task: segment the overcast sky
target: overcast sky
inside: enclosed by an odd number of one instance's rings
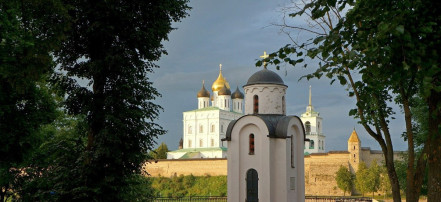
[[[197,109],[197,93],[201,87],[202,80],[206,81],[206,88],[211,91],[211,85],[217,78],[220,64],[222,64],[223,75],[228,80],[233,91],[238,85],[243,93],[242,87],[253,73],[262,69],[255,67],[255,62],[264,51],[273,52],[290,42],[288,37],[280,32],[280,28],[270,25],[281,21],[283,15],[279,10],[289,2],[285,0],[239,0],[192,0],[189,5],[193,8],[189,12],[190,16],[173,25],[177,30],[172,31],[169,37],[169,41],[163,43],[169,55],[164,55],[157,64],[161,66],[151,76],[151,80],[162,95],[156,102],[164,108],[158,123],[168,131],[166,135],[159,137],[158,143],[165,142],[171,150],[177,149],[179,141],[182,136],[182,112]],[[365,131],[354,118],[348,116],[349,109],[356,107],[353,98],[349,98],[345,87],[336,82],[332,86],[329,79],[299,80],[301,76],[314,70],[317,66],[311,63],[309,69],[287,65],[276,71],[274,65],[267,68],[277,72],[288,86],[286,98],[287,102],[287,114],[300,116],[306,109],[308,102],[308,95],[309,85],[312,85],[312,103],[323,119],[323,131],[326,137],[326,151],[339,150],[347,150],[347,141],[354,127],[358,133],[363,147],[380,148],[378,144]],[[390,127],[393,134],[394,150],[406,150],[407,143],[402,140],[401,134],[404,130],[404,121],[400,117],[391,123]],[[399,116],[400,111],[396,110]]]

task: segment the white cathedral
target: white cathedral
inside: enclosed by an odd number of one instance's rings
[[[210,96],[210,92],[206,90],[204,82],[203,81],[201,90],[197,93],[198,105],[198,109],[190,111],[183,112],[183,138],[180,143],[179,150],[173,151],[167,153],[167,159],[173,159],[202,158],[227,158],[227,147],[226,142],[222,142],[221,139],[225,138],[227,126],[233,120],[235,120],[243,116],[243,106],[244,96],[237,86],[235,93],[231,93],[230,85],[226,79],[222,76],[222,65],[220,65],[219,76],[213,83],[211,89],[213,94]],[[211,106],[210,103],[210,99],[211,97]]]
[[[222,141],[226,136],[227,128],[230,122],[238,119],[244,115],[244,108],[251,108],[252,106],[244,106],[244,100],[254,98],[248,98],[236,87],[235,92],[231,93],[230,85],[222,74],[222,66],[221,64],[218,77],[211,86],[212,94],[205,88],[205,84],[203,81],[201,90],[197,93],[198,109],[183,112],[183,137],[180,142],[179,149],[167,153],[167,159],[211,158],[227,158],[227,141]],[[304,154],[307,155],[313,153],[325,153],[325,136],[322,131],[322,119],[317,111],[315,111],[311,103],[311,86],[309,92],[309,104],[306,108],[306,112],[302,114],[300,118],[305,127],[306,138],[310,140],[304,144]],[[279,106],[286,114],[286,105]]]

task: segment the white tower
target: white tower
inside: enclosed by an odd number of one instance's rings
[[[232,95],[231,97],[233,102],[233,111],[239,113],[243,114],[243,104],[244,94],[241,92],[240,91],[238,87],[237,87],[235,91]]]
[[[325,136],[322,131],[322,123],[323,119],[322,118],[318,112],[314,111],[314,109],[311,102],[311,87],[310,85],[309,92],[309,104],[306,108],[306,112],[301,115],[301,119],[305,127],[306,138],[310,140],[310,141],[305,144],[305,151],[304,149],[305,154],[316,153],[324,153],[325,151]]]
[[[284,105],[285,92],[287,87],[276,73],[268,70],[266,68],[252,75],[245,86],[245,115],[229,124],[225,140],[228,141],[228,174],[227,178],[228,188],[228,202],[234,202],[245,201],[249,202],[266,201],[274,201],[281,202],[293,201],[300,202],[305,200],[304,163],[304,156],[303,151],[305,134],[300,118],[293,116],[285,116]]]
[[[210,93],[206,90],[204,84],[206,83],[203,81],[201,90],[197,93],[198,103],[198,109],[203,109],[201,108],[209,107],[209,105]]]

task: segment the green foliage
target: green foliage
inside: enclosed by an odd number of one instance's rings
[[[426,154],[429,162],[429,171],[433,171],[431,181],[435,188],[441,179],[438,171],[441,166],[441,139],[441,75],[440,61],[441,23],[440,13],[441,3],[437,1],[422,1],[400,0],[390,1],[368,0],[347,0],[339,1],[331,0],[317,1],[313,0],[302,5],[295,4],[296,11],[292,12],[289,16],[299,18],[307,16],[309,21],[313,25],[309,27],[286,26],[282,25],[283,29],[292,29],[313,33],[308,40],[300,41],[293,41],[294,45],[287,45],[271,55],[264,61],[278,65],[275,61],[280,59],[292,65],[298,65],[299,55],[304,55],[313,60],[319,60],[319,67],[314,72],[303,77],[307,79],[318,78],[325,76],[331,79],[331,84],[337,80],[343,85],[349,85],[349,95],[357,100],[356,108],[348,113],[356,117],[366,130],[380,145],[386,158],[386,163],[394,191],[394,200],[400,201],[399,188],[393,164],[391,137],[388,124],[396,115],[391,106],[394,101],[403,108],[406,127],[406,132],[404,136],[409,142],[408,181],[408,200],[417,200],[421,183],[421,170],[424,170]],[[413,118],[415,110],[419,105],[413,97],[418,94],[424,100],[423,113],[428,121]],[[424,154],[415,157],[415,145],[420,146]],[[435,194],[440,191],[433,188],[433,201],[441,200],[440,196]],[[427,138],[420,134],[414,135],[414,131],[423,131],[427,129]],[[420,128],[416,129],[413,121],[418,120]],[[309,62],[300,61],[306,67]]]
[[[160,177],[152,178],[152,186],[155,191],[155,196],[170,197],[196,196],[227,196],[227,176],[208,176],[196,177],[192,175],[185,176],[181,175],[170,178]]]
[[[39,134],[43,126],[52,122],[56,117],[56,105],[45,81],[54,68],[53,58],[51,52],[55,50],[61,42],[65,12],[57,0],[50,0],[34,1],[26,0],[20,1],[13,0],[0,2],[0,146],[0,200],[2,201],[9,197],[15,197],[14,192],[20,188],[21,170],[29,166],[27,161],[42,142],[44,140]]]
[[[381,167],[380,168],[380,181],[379,190],[383,191],[386,197],[392,190],[390,182],[388,175],[387,168],[383,166]],[[399,172],[397,168],[397,175],[399,175]],[[400,187],[401,189],[401,185],[400,183]]]
[[[162,54],[166,53],[161,42],[168,39],[167,35],[172,30],[171,23],[187,16],[187,0],[157,1],[84,1],[74,0],[63,2],[68,11],[70,19],[70,29],[66,34],[66,38],[61,45],[60,49],[55,52],[62,73],[54,75],[53,79],[59,89],[66,93],[65,109],[72,115],[84,117],[86,129],[83,133],[77,134],[87,139],[85,147],[80,149],[79,154],[73,162],[79,164],[71,173],[75,180],[62,180],[65,187],[58,193],[61,199],[93,201],[124,201],[124,195],[118,193],[129,184],[128,178],[141,172],[141,165],[148,157],[148,151],[152,150],[158,135],[165,134],[163,128],[154,122],[162,108],[152,101],[160,95],[148,79],[149,75],[158,66],[153,62],[158,60]],[[80,85],[76,78],[81,78],[89,82],[87,87]]]
[[[368,192],[372,192],[373,195],[375,193],[374,192],[378,191],[380,186],[380,168],[376,162],[377,161],[373,161],[368,169],[364,162],[360,162],[358,170],[356,173],[356,179],[355,181],[356,189],[362,193],[363,195]]]
[[[356,189],[364,195],[365,193],[369,191],[367,187],[367,183],[369,179],[369,175],[367,167],[365,163],[363,162],[361,162],[356,173],[355,185]]]
[[[158,147],[158,148],[152,151],[151,151],[149,155],[154,159],[167,159],[167,152],[169,151],[167,146],[166,144],[162,142]]]
[[[337,187],[344,191],[344,196],[346,192],[352,193],[351,192],[353,186],[354,176],[351,172],[350,172],[348,168],[343,166],[340,166],[339,170],[336,172],[336,176],[335,179],[337,182]]]
[[[125,199],[127,201],[149,201],[153,195],[154,197],[154,192],[150,178],[146,177],[142,175],[135,174],[126,179],[127,180],[126,184],[130,185],[126,187],[123,187],[119,193],[120,194],[119,198]]]

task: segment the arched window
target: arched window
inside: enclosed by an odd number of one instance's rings
[[[227,107],[227,100],[225,98],[224,103],[224,107]]]
[[[259,112],[259,104],[258,95],[254,95],[253,109],[253,113],[256,114],[260,113]]]
[[[188,134],[192,134],[192,126],[190,126],[192,125],[188,126]]]
[[[311,124],[308,120],[306,123],[305,121],[305,129],[306,135],[309,135],[311,131]]]
[[[254,134],[250,134],[249,137],[249,155],[254,155],[255,148],[254,145],[255,147],[254,142]]]
[[[199,144],[200,142],[200,147],[203,147],[203,140],[201,138],[200,140]]]
[[[190,140],[188,140],[188,147],[191,148],[192,146],[192,141]]]
[[[215,125],[213,123],[211,126],[211,132],[214,133],[215,131]]]
[[[214,147],[214,139],[211,139],[211,147]]]
[[[356,149],[355,145],[354,147],[354,151]]]
[[[203,133],[203,126],[201,124],[199,127],[199,133]]]
[[[314,149],[314,141],[312,140],[310,140],[310,145],[309,149]]]

